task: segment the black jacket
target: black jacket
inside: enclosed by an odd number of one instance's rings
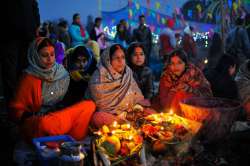
[[[133,76],[138,85],[142,92],[144,96],[144,98],[149,99],[151,99],[153,96],[154,89],[153,82],[153,75],[152,71],[149,67],[145,66],[141,67],[132,67],[133,72]]]
[[[225,74],[219,73],[214,69],[209,69],[205,74],[206,78],[207,78],[211,85],[211,88],[213,92],[214,97],[220,97],[224,98],[233,99],[237,100],[238,98],[238,91],[236,83],[232,76],[228,75],[230,74]]]

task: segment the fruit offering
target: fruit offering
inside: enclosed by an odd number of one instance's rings
[[[187,121],[183,118],[171,113],[160,113],[158,114],[152,114],[146,117],[145,118],[146,122],[142,125],[141,130],[143,134],[144,132],[145,137],[146,137],[154,141],[158,140],[167,142],[168,143],[177,143],[182,141],[186,139],[184,138],[190,136],[191,132],[188,127],[189,127],[189,125]]]
[[[138,131],[133,128],[130,124],[119,124],[115,121],[112,125],[108,126],[105,125],[98,131],[94,133],[99,136],[98,137],[96,141],[97,149],[108,156],[110,160],[114,160],[123,157],[129,156],[135,154],[139,152],[142,146],[143,140],[142,136],[139,135]]]

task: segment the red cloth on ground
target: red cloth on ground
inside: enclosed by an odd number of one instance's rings
[[[81,140],[86,136],[88,129],[88,125],[92,115],[95,110],[95,102],[88,100],[90,101],[82,101],[69,107],[63,109],[43,116],[33,116],[26,119],[20,126],[21,132],[25,139],[29,142],[33,139],[32,138],[45,136],[56,135],[68,134],[77,140]],[[25,74],[20,83],[15,99],[11,102],[10,106],[12,110],[11,114],[14,119],[20,120],[24,112],[36,112],[40,111],[42,100],[41,90],[42,81],[38,78],[29,74]]]

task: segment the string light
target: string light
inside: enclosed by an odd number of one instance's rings
[[[211,32],[193,32],[193,38],[195,42],[202,41],[204,41],[204,47],[207,48],[209,44],[209,33]],[[108,39],[113,40],[115,37],[117,31],[116,30],[116,26],[111,26],[105,25],[107,26],[103,26],[105,27],[103,28],[106,35]],[[154,32],[152,32],[152,40],[153,44],[158,44],[159,40],[159,34],[158,34]],[[178,44],[180,44],[182,40],[181,37],[178,41]]]
[[[203,41],[204,41],[205,44],[204,47],[207,48],[209,43],[208,41],[209,39],[209,33],[211,32],[194,32],[193,35],[194,42],[195,40],[196,42],[200,40]]]
[[[204,60],[204,64],[207,64],[208,63],[208,59],[207,58]]]
[[[115,38],[116,32],[116,26],[113,26],[109,28],[108,26],[105,26],[103,29],[105,33],[107,36],[107,38],[111,39],[111,40]]]

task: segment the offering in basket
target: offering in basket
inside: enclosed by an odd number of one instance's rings
[[[145,116],[146,123],[142,125],[141,131],[146,135],[144,136],[148,137],[153,140],[160,140],[165,141],[169,143],[179,142],[183,140],[187,135],[192,134],[189,128],[189,123],[185,119],[178,116],[172,113],[161,113],[159,114],[153,114],[146,117]]]
[[[178,154],[180,149],[179,147],[177,152],[176,148],[179,146],[185,147],[185,149],[181,151],[187,151],[188,149],[189,144],[191,143],[192,139],[198,131],[200,129],[201,125],[200,123],[183,118],[175,114],[171,111],[169,112],[171,113],[163,113],[153,114],[146,117],[145,116],[145,121],[143,125],[141,126],[141,130],[144,135],[148,139],[152,146],[153,151],[158,152],[164,152],[168,149],[175,149],[171,151],[176,151],[175,155],[176,154]]]
[[[117,160],[122,158],[126,158],[133,155],[138,154],[142,147],[143,139],[140,135],[137,130],[136,130],[129,124],[119,124],[115,121],[112,125],[108,126],[104,125],[101,129],[96,132],[94,132],[98,137],[96,140],[96,144],[98,151],[107,156],[110,161]]]

